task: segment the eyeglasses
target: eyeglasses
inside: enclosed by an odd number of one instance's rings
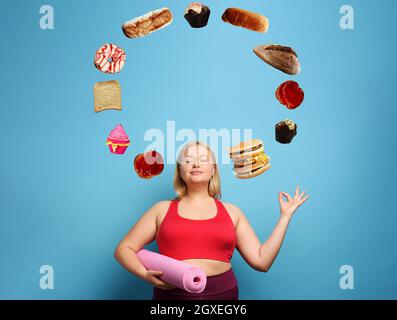
[[[192,164],[196,162],[200,164],[206,164],[210,163],[211,160],[209,156],[205,155],[201,155],[198,159],[194,159],[196,158],[190,156],[184,157],[181,159],[180,163],[183,165],[188,165]]]

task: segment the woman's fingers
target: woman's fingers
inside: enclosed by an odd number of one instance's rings
[[[278,197],[280,204],[285,203],[286,203],[283,199],[282,195],[283,197],[284,195],[287,199],[289,203],[290,202],[297,204],[301,204],[309,198],[309,196],[307,195],[305,196],[306,191],[302,191],[304,192],[300,193],[299,186],[298,185],[295,191],[294,198],[294,200],[288,193],[284,192],[279,192],[279,196]]]
[[[149,281],[154,285],[159,288],[164,289],[172,289],[176,287],[166,282],[157,277],[160,276],[164,273],[162,271],[154,270],[148,270],[147,273],[150,277],[149,276],[150,280]]]
[[[162,271],[152,270],[148,270],[148,274],[155,276],[157,276],[162,275]]]
[[[309,195],[306,196],[300,200],[300,204],[301,204],[309,198]]]
[[[153,281],[155,285],[163,285],[164,283],[163,281],[154,276],[152,277],[152,281]]]
[[[284,202],[282,196],[282,192],[279,192],[278,197],[279,203],[282,204]]]
[[[282,192],[281,192],[288,200],[288,202],[291,201],[291,197],[288,193]]]
[[[285,193],[284,192],[280,192],[279,195],[279,201],[281,205],[285,204],[288,202],[283,198],[283,194],[285,197]]]
[[[168,290],[176,288],[177,287],[170,284],[166,283],[166,285],[162,288]]]
[[[176,287],[168,283],[158,279],[159,278],[154,277],[153,281],[155,285],[156,286],[162,289],[172,289]]]
[[[167,283],[154,276],[152,279],[154,284],[157,286],[159,286],[163,287],[167,285]]]
[[[299,194],[299,185],[298,185],[295,191],[294,198],[297,198]]]
[[[158,277],[162,275],[162,271],[153,270],[149,270],[148,273],[151,277],[154,283],[162,285],[160,284],[165,283]]]

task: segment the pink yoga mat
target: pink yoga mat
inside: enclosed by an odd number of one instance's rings
[[[138,257],[147,270],[154,270],[163,272],[159,278],[164,281],[172,285],[192,293],[200,293],[205,289],[207,278],[205,272],[200,268],[179,260],[144,249],[142,249],[136,253]]]

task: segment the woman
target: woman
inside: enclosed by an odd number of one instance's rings
[[[178,156],[174,179],[174,188],[178,196],[173,201],[160,201],[147,211],[120,242],[115,251],[115,257],[121,265],[134,274],[154,285],[153,300],[177,299],[181,300],[196,299],[211,299],[238,300],[238,285],[230,263],[234,248],[238,250],[247,263],[256,271],[267,272],[273,263],[283,242],[288,225],[294,212],[309,196],[299,192],[299,185],[293,198],[285,192],[279,192],[278,197],[280,205],[280,219],[268,240],[261,244],[243,212],[236,205],[220,202],[220,179],[214,154],[206,144],[198,141],[192,141],[184,146]],[[207,274],[206,289],[201,293],[190,293],[167,283],[158,278],[162,272],[158,270],[147,270],[137,258],[137,252],[156,238],[160,253],[199,267]]]

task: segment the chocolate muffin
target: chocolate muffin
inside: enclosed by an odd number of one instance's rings
[[[282,144],[286,144],[290,143],[297,133],[297,125],[292,121],[287,119],[285,120],[280,122],[276,124],[275,128],[275,132],[276,140]]]
[[[201,28],[207,25],[209,18],[210,14],[210,10],[208,7],[197,2],[194,2],[189,5],[185,11],[184,17],[188,22],[192,28]]]

